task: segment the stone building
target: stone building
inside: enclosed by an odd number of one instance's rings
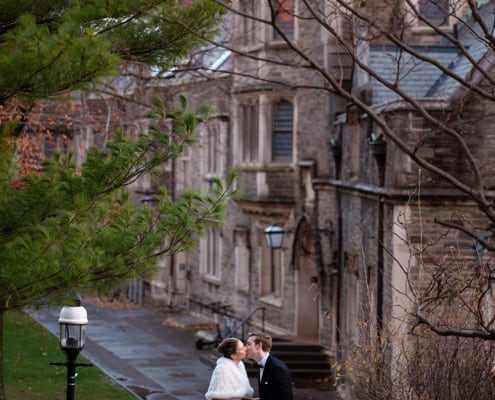
[[[484,168],[485,178],[493,176],[488,157],[493,142],[488,132],[490,101],[473,98],[465,85],[448,76],[447,68],[468,80],[472,78],[473,65],[453,45],[446,45],[435,31],[413,23],[406,43],[414,47],[415,58],[401,52],[380,36],[359,53],[353,64],[316,18],[295,18],[302,5],[295,1],[285,1],[275,18],[279,30],[261,21],[271,19],[270,8],[253,1],[233,2],[239,12],[231,17],[227,32],[235,52],[218,52],[211,60],[218,72],[201,76],[180,75],[148,90],[172,98],[185,91],[195,107],[207,102],[214,106],[214,118],[201,129],[199,143],[172,167],[175,191],[188,186],[206,187],[214,176],[224,176],[230,167],[237,168],[239,196],[229,207],[224,225],[199,239],[199,249],[164,262],[162,273],[148,287],[153,298],[186,304],[191,311],[211,315],[210,304],[229,305],[229,313],[241,319],[252,314],[250,324],[280,336],[290,336],[324,345],[331,356],[338,357],[339,348],[357,340],[359,321],[371,322],[379,331],[387,321],[404,322],[409,305],[408,280],[427,263],[433,264],[442,251],[453,246],[458,257],[477,262],[476,240],[465,232],[436,224],[435,217],[485,229],[489,223],[468,194],[454,190],[447,181],[419,167],[361,108],[329,89],[323,74],[312,68],[286,44],[283,36],[296,42],[312,60],[341,77],[342,85],[394,131],[402,142],[413,146],[435,166],[468,183],[470,179],[464,154],[458,144],[428,122],[407,98],[423,103],[425,111],[445,122],[455,120],[451,127],[461,134]],[[488,49],[485,43],[468,34],[474,24],[458,29],[441,1],[433,9],[420,2],[418,10],[446,32],[455,32],[475,60],[482,60]],[[402,97],[364,73],[357,60],[391,82],[400,74]],[[275,222],[285,232],[281,249],[270,249],[265,238],[265,229]],[[422,245],[425,237],[435,243],[427,262],[415,250]],[[372,9],[383,21],[391,21],[390,10]],[[406,58],[414,66],[399,71],[396,60]],[[437,61],[441,68],[421,61],[423,57]],[[488,179],[486,189],[492,188],[492,179]],[[234,72],[220,75],[219,70]]]
[[[436,34],[417,23],[412,26],[406,41],[409,52],[377,36],[377,40],[370,42],[360,61],[387,83],[397,82],[398,90],[392,90],[377,78],[354,69],[352,91],[366,108],[351,104],[334,116],[330,142],[330,154],[334,167],[331,179],[320,175],[312,180],[317,200],[316,208],[319,214],[330,206],[334,219],[334,274],[330,284],[322,288],[323,298],[330,298],[329,309],[334,321],[322,335],[322,343],[335,350],[359,341],[359,322],[366,322],[377,333],[390,323],[392,330],[410,329],[410,321],[416,321],[413,304],[423,296],[438,305],[440,296],[429,299],[422,285],[431,268],[445,275],[460,274],[483,264],[476,249],[478,235],[491,236],[489,212],[483,214],[471,194],[479,189],[490,198],[493,194],[493,170],[484,150],[493,147],[490,131],[492,99],[472,94],[481,86],[490,84],[474,72],[485,62],[480,69],[490,75],[491,65],[486,58],[490,51],[480,32],[479,21],[484,21],[490,30],[493,26],[493,4],[479,7],[479,18],[473,18],[460,8],[457,15],[464,18],[462,24],[449,12],[428,15],[446,32],[454,32],[460,44],[446,43],[444,35]],[[482,190],[468,161],[469,157],[481,168]],[[416,155],[441,172],[435,174],[412,159]],[[433,313],[429,315],[433,324],[442,325],[438,316]],[[383,126],[376,122],[380,119],[386,121]],[[457,300],[466,294],[459,291]],[[391,140],[390,134],[396,135],[397,140]],[[456,188],[451,178],[459,181]],[[405,153],[406,148],[413,149],[410,154]]]
[[[225,178],[230,168],[236,168],[238,195],[228,208],[223,226],[198,239],[198,249],[161,260],[158,273],[152,280],[132,282],[128,287],[134,301],[148,300],[187,307],[191,312],[212,317],[212,304],[227,306],[229,314],[241,320],[250,316],[249,328],[262,328],[275,335],[321,344],[332,359],[345,358],[342,349],[360,340],[358,328],[363,321],[376,334],[388,324],[400,332],[411,320],[411,309],[428,267],[462,277],[487,265],[487,278],[492,280],[493,258],[478,237],[489,242],[493,234],[492,200],[494,195],[493,136],[493,56],[489,49],[495,14],[492,2],[469,13],[462,9],[456,15],[445,12],[452,2],[418,0],[418,22],[410,20],[410,29],[402,32],[409,51],[404,51],[383,34],[359,45],[352,59],[329,31],[334,27],[342,39],[350,39],[350,28],[343,19],[331,19],[329,26],[303,12],[302,0],[275,1],[283,6],[276,15],[260,0],[233,1],[234,13],[226,20],[227,45],[202,51],[204,71],[175,72],[151,80],[147,87],[134,88],[126,82],[120,83],[147,101],[157,94],[172,106],[181,93],[187,94],[191,108],[212,105],[212,119],[199,130],[198,143],[180,158],[164,167],[162,179],[172,197],[187,188],[208,188],[217,176]],[[57,131],[53,143],[69,137],[70,147],[84,149],[94,144],[102,146],[112,126],[124,122],[130,130],[145,131],[148,121],[142,109],[80,94],[81,123],[73,125],[71,132]],[[378,0],[366,2],[373,21],[386,32],[394,32],[397,10]],[[146,179],[133,186],[135,200],[145,205],[156,188]],[[281,248],[270,249],[264,231],[274,223],[285,232]],[[493,322],[491,286],[479,309]],[[284,39],[293,40],[308,58],[296,53]],[[328,83],[336,76],[347,98]],[[439,170],[436,175],[416,161],[415,156]],[[54,144],[46,142],[39,146],[49,156]],[[435,23],[428,28],[419,21],[421,14]],[[400,95],[385,84],[399,81]],[[457,189],[442,173],[448,174],[459,182]],[[485,211],[475,200],[487,198]],[[279,30],[267,22],[274,18]]]
[[[482,245],[462,229],[437,224],[434,219],[448,221],[489,240],[492,234],[490,222],[467,191],[454,190],[451,183],[417,165],[399,144],[416,147],[415,152],[471,189],[475,179],[460,141],[443,133],[449,128],[462,137],[482,171],[483,191],[493,197],[493,165],[490,158],[495,139],[491,133],[493,102],[478,89],[492,85],[492,61],[475,19],[461,10],[466,25],[452,21],[454,16],[443,12],[449,1],[438,1],[435,9],[420,0],[418,10],[470,51],[463,53],[433,29],[414,22],[405,36],[411,52],[404,52],[381,36],[360,47],[355,60],[349,58],[321,20],[300,17],[303,1],[285,0],[275,16],[257,0],[234,1],[234,11],[226,21],[227,45],[203,52],[204,73],[176,72],[155,79],[138,94],[148,100],[157,94],[172,106],[181,93],[186,93],[193,109],[209,103],[212,107],[212,119],[199,130],[198,144],[164,169],[162,180],[172,195],[188,188],[208,188],[215,176],[225,177],[231,167],[237,170],[238,197],[229,206],[223,226],[200,238],[198,249],[161,260],[155,279],[130,284],[152,301],[187,306],[190,311],[211,316],[211,304],[229,305],[228,313],[240,319],[250,316],[250,327],[264,328],[272,334],[322,344],[330,356],[338,358],[341,347],[358,340],[358,322],[365,321],[379,330],[390,321],[397,324],[407,321],[410,305],[409,278],[418,276],[426,264],[439,266],[462,259],[467,265],[493,262]],[[104,110],[79,126],[79,134],[69,135],[75,149],[103,144],[108,130],[101,129],[109,120],[145,131],[147,120],[141,110],[106,104],[105,100],[81,96],[81,109]],[[368,3],[371,15],[384,26],[394,19],[382,1]],[[264,231],[274,223],[285,232],[281,248],[270,249]],[[155,189],[149,181],[140,181],[133,188],[136,200],[145,204]],[[339,77],[342,87],[363,103],[362,108],[332,89],[325,74]],[[400,81],[401,96],[364,72],[365,65],[388,82]],[[479,9],[489,32],[493,26],[493,3]],[[399,142],[391,140],[371,112],[396,134]],[[347,39],[349,27],[337,19],[332,21]],[[297,54],[284,38],[296,42],[308,59]],[[445,130],[439,129],[421,110],[445,123]],[[422,108],[413,107],[411,99],[422,104]],[[453,79],[449,72],[453,72],[465,81]],[[267,22],[273,17],[279,30]],[[398,60],[408,67],[398,69]]]
[[[320,90],[322,81],[318,74],[310,71],[303,74],[296,65],[291,65],[294,55],[272,28],[235,14],[229,29],[231,43],[236,43],[237,49],[250,54],[248,58],[234,52],[230,56],[231,67],[234,72],[230,81],[229,102],[225,122],[225,155],[218,158],[238,170],[239,197],[231,204],[223,230],[212,230],[206,238],[201,238],[199,252],[189,255],[191,278],[188,298],[191,309],[197,312],[215,301],[230,306],[229,312],[241,319],[253,313],[252,323],[261,327],[263,317],[265,329],[277,335],[296,336],[318,342],[324,323],[321,289],[323,267],[317,247],[318,222],[314,213],[315,195],[311,181],[317,174],[329,176],[331,167],[325,146],[331,126],[328,111],[331,106],[328,92]],[[282,248],[273,250],[268,247],[263,231],[274,222],[285,231]],[[319,37],[318,24],[301,24],[299,37],[309,43]],[[243,9],[254,17],[268,17],[269,9],[249,2],[239,2]],[[331,217],[322,215],[322,241],[331,241]],[[287,12],[284,16],[284,33],[295,35],[296,21]],[[288,61],[276,64],[260,64],[259,59],[265,57]],[[322,59],[321,47],[315,46],[313,56]],[[264,313],[254,311],[264,307]]]

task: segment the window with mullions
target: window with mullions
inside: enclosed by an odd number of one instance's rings
[[[222,135],[222,128],[220,122],[214,121],[207,124],[202,132],[201,141],[203,153],[202,157],[204,163],[203,168],[203,172],[208,175],[221,175],[223,171],[223,156],[222,152],[223,148]]]
[[[240,115],[242,142],[241,140],[242,152],[242,161],[247,163],[258,162],[258,138],[259,130],[258,132],[259,116],[258,118],[259,108],[257,102],[246,102],[240,106]]]
[[[275,23],[288,37],[293,38],[294,36],[294,13],[295,9],[294,4],[295,0],[272,0],[272,5],[275,12]],[[273,31],[273,40],[281,40],[281,35],[275,28]]]
[[[214,228],[210,228],[206,236],[200,239],[200,271],[201,275],[207,278],[218,281],[221,279],[221,248],[222,250],[220,233]]]
[[[251,254],[250,255],[249,236],[249,230],[240,230],[238,229],[234,231],[235,239],[234,255],[235,261],[235,287],[239,290],[247,292],[249,291],[249,274]]]
[[[446,26],[449,24],[450,4],[449,0],[419,0],[419,12],[422,17],[429,21],[434,25],[439,26]]]
[[[274,104],[272,118],[273,118],[272,129],[272,161],[289,161],[292,159],[293,143],[293,107],[290,102],[283,100]]]
[[[241,18],[240,16],[239,23],[240,30],[242,33],[240,40],[245,44],[250,44],[255,40],[257,31],[256,26],[256,8],[255,3],[259,0],[242,0],[239,5]]]

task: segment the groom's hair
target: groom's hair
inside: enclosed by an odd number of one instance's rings
[[[248,333],[248,338],[254,337],[254,341],[256,345],[261,343],[263,352],[269,352],[272,346],[272,338],[270,335],[260,332],[252,332]]]

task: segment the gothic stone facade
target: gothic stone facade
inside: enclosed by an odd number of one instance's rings
[[[344,101],[327,91],[306,88],[323,84],[317,75],[286,65],[263,64],[260,57],[276,56],[278,60],[291,59],[291,52],[268,27],[244,23],[235,17],[232,30],[235,42],[252,55],[252,60],[231,53],[229,67],[240,74],[228,76],[213,76],[204,80],[190,79],[149,89],[170,96],[185,91],[194,105],[212,102],[216,110],[215,118],[200,131],[200,143],[174,166],[176,191],[186,186],[205,187],[211,175],[225,176],[227,169],[233,166],[238,169],[239,196],[229,207],[224,226],[200,239],[197,251],[177,256],[157,281],[185,277],[182,285],[174,283],[175,302],[187,302],[191,311],[211,315],[208,305],[215,302],[230,306],[229,311],[241,319],[260,307],[264,308],[264,328],[273,334],[296,336],[323,343],[334,355],[338,346],[357,339],[357,324],[361,320],[383,323],[408,305],[399,293],[406,285],[403,266],[411,266],[413,273],[421,267],[420,259],[411,255],[411,251],[425,236],[443,239],[436,244],[440,250],[455,242],[464,257],[476,257],[472,239],[434,225],[434,217],[458,215],[481,226],[487,223],[466,196],[458,195],[433,176],[423,174],[393,143],[376,140],[372,134],[375,129],[359,109],[347,106]],[[312,43],[313,56],[332,68],[332,57],[338,57],[331,43],[326,42],[317,25],[300,22],[296,34],[301,43]],[[422,119],[410,108],[399,108],[382,113],[405,139],[430,132]],[[456,174],[462,174],[462,161],[454,143],[440,142],[431,134],[430,143],[421,149]],[[489,124],[485,118],[465,133],[470,145],[478,149],[480,157],[488,157],[487,150],[494,145],[486,134]],[[271,251],[265,240],[264,231],[273,222],[285,230],[282,248]],[[464,110],[472,116],[487,105],[473,101]],[[252,317],[252,326],[262,327],[262,314],[258,310]],[[255,7],[245,10],[260,18],[266,10]],[[416,196],[420,175],[421,193]],[[253,74],[260,79],[245,78]],[[287,85],[273,84],[278,80]]]

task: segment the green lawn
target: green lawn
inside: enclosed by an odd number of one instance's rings
[[[65,366],[53,366],[48,363],[65,361],[65,356],[60,349],[58,339],[26,314],[15,312],[7,312],[4,321],[4,364],[5,382],[8,400],[42,399],[47,400],[66,400],[66,383],[67,371]],[[115,383],[94,365],[93,367],[78,367],[75,391],[75,399],[120,400],[137,399]],[[90,363],[85,357],[79,356],[77,362]]]

